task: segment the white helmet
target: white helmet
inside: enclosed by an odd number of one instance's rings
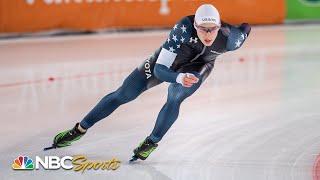
[[[195,14],[195,23],[198,25],[205,23],[213,23],[219,26],[220,26],[221,22],[220,21],[220,16],[218,11],[213,5],[209,4],[202,4],[197,10]]]

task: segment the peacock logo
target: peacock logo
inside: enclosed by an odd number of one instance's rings
[[[14,161],[12,165],[12,168],[15,170],[33,170],[34,168],[34,164],[32,159],[27,156],[18,156]]]

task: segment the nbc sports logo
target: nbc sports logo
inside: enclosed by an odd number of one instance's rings
[[[55,156],[46,156],[43,158],[38,157],[40,156],[36,156],[34,161],[30,158],[28,156],[24,156],[20,155],[13,161],[12,168],[14,170],[39,170],[41,166],[44,170],[57,170],[61,168],[65,170],[70,170],[79,171],[83,173],[84,171],[93,169],[94,170],[99,170],[97,169],[106,170],[114,170],[120,167],[120,161],[115,158],[111,160],[105,161],[89,161],[86,157],[82,155],[72,156],[65,156],[61,157]]]
[[[57,156],[45,156],[44,160],[43,160],[38,156],[37,155],[34,162],[31,158],[27,157],[29,156],[23,156],[21,155],[15,159],[12,165],[12,168],[15,170],[35,170],[33,169],[39,170],[41,165],[44,169],[60,169],[61,166],[64,169],[69,170],[73,168],[73,166],[72,165],[68,165],[64,162],[67,161],[72,161],[73,157],[69,156],[65,156],[61,158]]]
[[[34,164],[32,159],[27,156],[20,156],[18,157],[17,157],[14,161],[12,165],[12,168],[16,170],[33,170],[34,168]]]

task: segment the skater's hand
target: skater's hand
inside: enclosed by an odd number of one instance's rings
[[[194,84],[198,82],[199,80],[196,76],[190,73],[180,73],[177,78],[177,82],[181,84],[182,84],[182,86],[186,87],[190,87]]]

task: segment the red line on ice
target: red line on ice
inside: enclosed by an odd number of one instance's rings
[[[99,76],[103,76],[107,74],[111,74],[111,72],[99,72],[97,73],[79,74],[77,75],[65,77],[48,77],[47,79],[29,80],[25,81],[17,82],[10,83],[0,84],[0,88],[5,88],[18,86],[34,84],[45,83],[43,82],[52,83],[55,81],[68,80],[69,80],[85,78]]]

